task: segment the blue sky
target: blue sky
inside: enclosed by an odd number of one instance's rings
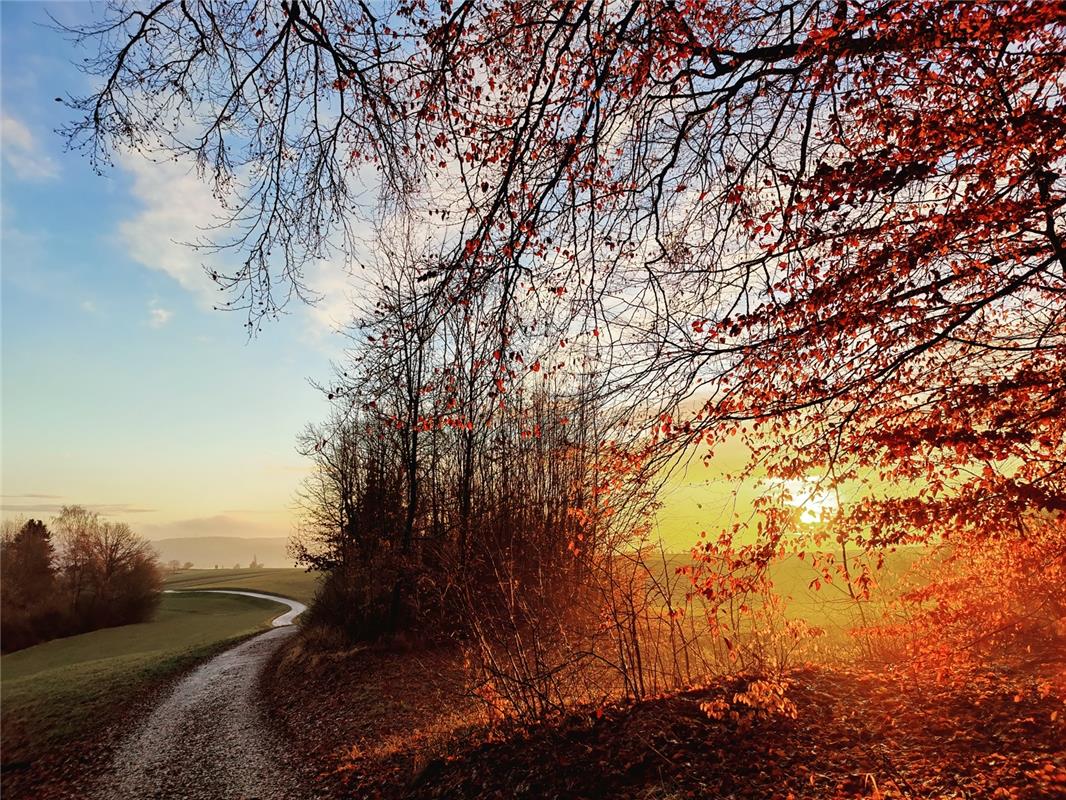
[[[89,19],[95,8],[88,3],[0,2],[0,116],[0,163],[2,346],[0,441],[2,514],[49,517],[64,503],[80,503],[127,522],[151,538],[184,535],[288,535],[293,521],[293,498],[308,465],[295,451],[295,437],[305,424],[324,417],[327,404],[308,379],[326,380],[345,340],[332,332],[351,309],[351,279],[335,265],[321,264],[307,278],[325,298],[316,308],[298,307],[248,341],[241,314],[212,311],[220,296],[202,269],[204,257],[181,243],[202,238],[202,227],[214,222],[211,192],[181,165],[151,162],[121,154],[105,176],[95,175],[83,155],[65,152],[63,139],[53,131],[69,121],[70,112],[53,98],[87,93],[90,80],[72,65],[82,57],[62,35],[48,27],[48,12],[68,25]],[[691,541],[696,531],[731,517],[736,511],[730,486],[721,486],[720,468],[696,466],[680,477],[660,518],[663,535],[672,541]]]
[[[96,507],[153,537],[229,531],[237,535],[285,535],[290,526],[292,498],[306,466],[293,447],[299,429],[325,414],[325,402],[307,379],[328,379],[330,359],[339,356],[341,340],[330,332],[344,312],[347,295],[342,276],[324,266],[317,280],[327,299],[318,309],[297,308],[249,341],[240,314],[212,311],[216,290],[200,268],[204,258],[177,242],[197,239],[200,225],[210,223],[210,193],[180,166],[151,164],[125,156],[103,177],[94,174],[84,156],[64,151],[64,141],[54,132],[71,113],[53,98],[86,92],[88,79],[71,65],[82,56],[60,34],[43,26],[48,11],[69,22],[93,13],[87,3],[2,2],[0,8],[2,47],[0,110],[3,118],[0,190],[2,209],[2,473],[3,513],[48,517],[59,504],[75,502]]]

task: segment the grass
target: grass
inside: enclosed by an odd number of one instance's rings
[[[87,732],[137,693],[202,660],[234,642],[269,626],[270,621],[281,611],[278,603],[234,595],[203,594],[164,595],[155,618],[150,622],[104,629],[45,643],[0,657],[0,702],[3,712],[4,762],[10,762],[38,754]]]
[[[782,609],[769,615],[774,620],[771,627],[765,618],[760,624],[764,632],[781,631],[783,621],[801,620],[811,627],[813,636],[805,639],[794,652],[793,659],[821,660],[828,652],[839,653],[856,649],[858,641],[853,634],[858,629],[889,621],[892,609],[891,600],[896,597],[904,581],[920,578],[913,568],[929,551],[916,547],[902,547],[886,555],[883,568],[874,573],[877,586],[871,599],[857,601],[850,596],[840,575],[830,582],[822,580],[820,588],[814,588],[811,582],[823,576],[806,560],[790,555],[772,564],[768,570],[774,591],[783,601]],[[659,581],[670,580],[672,602],[678,607],[684,607],[686,593],[693,590],[688,576],[675,575],[677,569],[693,565],[691,554],[667,554],[665,562],[651,561],[648,566]],[[734,621],[733,638],[745,640],[754,622],[751,613],[739,613]],[[743,602],[755,610],[766,609],[761,596],[745,596],[734,603],[734,609]],[[697,597],[693,610],[699,613],[702,607]],[[855,571],[859,569],[853,555],[851,566]],[[728,604],[722,611],[728,615]]]
[[[168,576],[165,581],[165,588],[176,590],[201,589],[234,589],[255,591],[280,595],[309,604],[317,590],[320,574],[289,568],[263,568],[259,569],[199,569],[183,570]]]

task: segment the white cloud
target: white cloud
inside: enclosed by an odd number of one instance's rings
[[[149,268],[167,274],[186,290],[198,297],[209,308],[220,301],[218,289],[204,270],[205,254],[190,245],[204,238],[205,229],[217,224],[221,216],[221,206],[206,185],[184,164],[171,161],[154,162],[135,154],[119,153],[118,160],[119,165],[133,177],[133,196],[142,203],[142,210],[135,216],[120,223],[118,230],[119,239],[132,259]]]
[[[118,164],[133,177],[132,193],[142,206],[135,216],[119,223],[118,239],[133,260],[151,269],[165,273],[198,299],[204,308],[212,308],[228,300],[205,270],[205,265],[222,273],[232,273],[239,254],[210,252],[195,245],[226,238],[227,230],[217,227],[228,218],[222,206],[211,190],[186,163],[170,161],[153,162],[137,154],[119,153]],[[353,315],[352,291],[358,288],[339,256],[310,265],[304,277],[307,287],[319,300],[302,314],[308,335],[316,341],[348,323]]]
[[[23,122],[4,113],[0,118],[0,150],[5,164],[21,180],[35,182],[51,180],[59,177],[59,167],[56,161],[43,151],[38,140]]]
[[[159,329],[165,325],[173,318],[174,312],[158,305],[158,301],[153,299],[149,304],[149,325],[153,328]]]
[[[98,309],[95,303],[90,299],[85,299],[80,304],[81,309],[87,313],[92,314],[98,313]]]
[[[344,328],[354,316],[353,279],[345,267],[333,261],[321,261],[309,270],[306,279],[307,287],[316,295],[316,301],[307,308],[308,331],[315,340],[319,339],[323,336]]]

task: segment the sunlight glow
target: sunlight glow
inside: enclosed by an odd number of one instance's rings
[[[793,507],[801,509],[800,522],[806,524],[817,524],[829,521],[838,512],[839,506],[834,487],[826,485],[826,479],[816,476],[807,476],[806,478],[785,480],[773,479],[766,482],[768,485],[777,487],[782,490],[784,502]]]

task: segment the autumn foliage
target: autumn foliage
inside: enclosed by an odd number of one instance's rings
[[[213,1],[121,11],[78,37],[98,44],[99,91],[71,104],[85,115],[68,132],[101,163],[118,146],[191,157],[236,210],[229,222],[239,267],[210,271],[254,329],[293,296],[311,297],[307,265],[337,255],[375,268],[370,294],[351,329],[353,353],[325,388],[339,409],[333,422],[304,441],[318,469],[309,487],[308,563],[332,569],[340,621],[361,636],[395,630],[406,619],[459,629],[476,650],[487,693],[508,685],[508,703],[539,715],[567,694],[554,680],[577,661],[603,661],[602,640],[618,655],[610,663],[624,693],[638,697],[745,657],[761,669],[783,665],[793,643],[811,636],[778,608],[770,568],[787,555],[813,562],[823,581],[843,587],[856,612],[857,645],[868,658],[919,657],[945,668],[961,661],[1054,654],[1064,643],[1062,580],[1066,550],[1066,100],[1066,4],[1053,0],[602,2],[402,2],[379,15],[358,2],[248,7]],[[688,597],[649,563],[648,532],[658,481],[680,455],[708,454],[742,439],[752,456],[735,480],[763,486],[754,517],[709,532],[694,552]],[[801,481],[835,495],[837,511],[810,525],[775,487]],[[927,568],[888,593],[880,590],[883,560],[905,547],[922,547]],[[376,190],[374,257],[362,250],[354,209],[364,180]]]

